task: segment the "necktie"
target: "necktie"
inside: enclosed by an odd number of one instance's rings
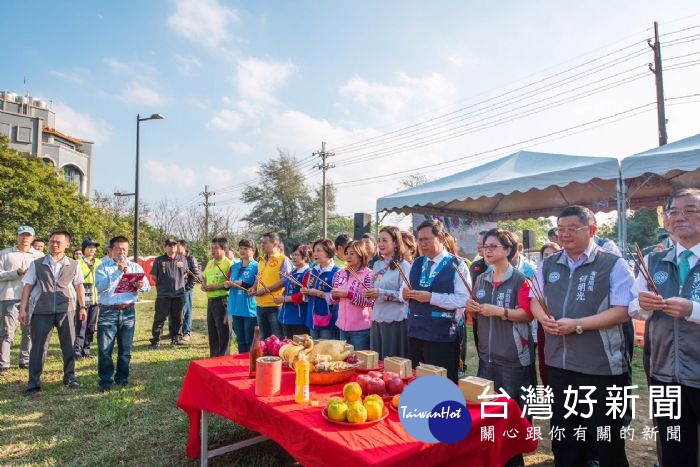
[[[431,260],[429,260],[427,264],[428,264],[428,272],[429,276],[432,271],[433,267],[435,264],[435,262]]]
[[[689,257],[694,253],[690,250],[685,250],[680,254],[679,269],[680,285],[682,287],[686,280],[690,271],[690,266]]]

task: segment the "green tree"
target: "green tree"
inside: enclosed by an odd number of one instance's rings
[[[78,194],[77,187],[59,177],[56,172],[39,158],[25,156],[9,147],[7,138],[0,139],[0,243],[4,246],[12,245],[15,240],[15,231],[18,226],[24,224],[33,226],[38,236],[45,239],[52,230],[65,229],[73,235],[72,248],[79,247],[82,238],[92,237],[104,244],[105,238],[105,220],[96,209],[92,207],[86,198]]]
[[[531,230],[535,232],[536,242],[536,248],[540,248],[542,244],[548,241],[547,233],[553,226],[548,218],[540,218],[536,219],[528,219],[506,220],[497,222],[498,227],[515,233],[522,239],[522,235],[523,230]]]
[[[627,243],[631,245],[636,243],[642,248],[656,244],[657,235],[661,232],[657,213],[655,209],[642,208],[635,211],[627,216]],[[601,227],[599,235],[617,241],[618,237],[618,222],[616,221]]]
[[[403,178],[399,181],[399,191],[409,189],[426,183],[431,180],[428,176],[420,173],[415,173]]]
[[[279,150],[279,157],[261,163],[258,172],[262,180],[259,184],[246,186],[242,194],[242,201],[252,206],[251,211],[242,219],[248,222],[250,229],[249,234],[258,235],[266,231],[278,232],[287,246],[291,247],[293,243],[307,241],[318,236],[318,226],[322,219],[322,188],[311,188],[306,183],[304,174],[299,168],[296,158]],[[335,189],[331,186],[327,186],[327,203],[329,213],[334,209],[335,199]]]

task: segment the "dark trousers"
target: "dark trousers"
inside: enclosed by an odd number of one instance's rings
[[[538,325],[537,332],[537,341],[536,350],[538,358],[540,379],[542,385],[545,386],[548,384],[547,368],[548,368],[545,362],[545,354],[544,350],[546,337],[546,333],[544,332],[544,328],[540,325]]]
[[[308,328],[304,325],[282,325],[283,329],[284,337],[287,338],[292,339],[294,335],[298,335],[309,334]]]
[[[28,388],[41,388],[40,380],[44,365],[44,358],[47,352],[53,328],[57,328],[63,359],[63,379],[64,385],[75,380],[74,368],[75,364],[74,346],[75,338],[75,310],[67,313],[49,314],[33,314],[31,319],[30,328],[33,344],[30,351],[29,362],[29,375]]]
[[[264,340],[274,334],[281,339],[283,338],[281,325],[278,318],[280,309],[279,305],[270,307],[257,307],[257,313],[258,325],[260,329],[260,338]]]
[[[601,375],[591,375],[549,367],[548,372],[549,385],[552,390],[553,396],[551,428],[564,428],[562,440],[552,439],[552,450],[555,457],[555,466],[585,466],[588,459],[596,459],[601,467],[625,467],[629,465],[626,455],[624,439],[620,438],[620,431],[623,425],[623,419],[605,415],[608,410],[605,403],[607,395],[605,388],[615,385],[623,388],[627,381],[627,374],[611,376]],[[575,408],[579,415],[571,415],[567,418],[563,417],[568,411],[565,407],[566,395],[564,391],[570,387],[578,392],[578,403]],[[589,398],[597,402],[593,404],[592,415],[588,418],[581,417],[582,412],[585,416],[589,411],[589,405],[579,403],[586,398],[588,390],[580,390],[580,386],[592,386],[597,387]],[[605,440],[597,441],[597,427],[606,427],[610,426],[610,441]],[[581,425],[585,430],[585,441],[577,441],[575,431]],[[569,405],[573,404],[574,396],[569,396]]]
[[[184,296],[178,297],[157,297],[155,303],[155,311],[152,329],[152,335],[151,344],[158,344],[166,318],[170,318],[172,324],[171,333],[171,340],[176,341],[180,339],[181,335]]]
[[[231,317],[228,313],[226,307],[227,297],[222,297],[218,298],[209,298],[207,308],[207,317],[210,357],[214,357],[226,355],[230,355],[230,351],[232,328]]]
[[[431,342],[409,337],[409,354],[412,361],[412,364],[415,368],[419,363],[424,363],[444,367],[447,371],[447,377],[457,383],[458,377],[459,342],[452,342]]]
[[[698,456],[698,425],[700,421],[700,389],[674,383],[665,383],[651,378],[650,384],[662,386],[680,386],[680,418],[676,420],[668,417],[655,417],[654,421],[658,429],[657,439],[662,446],[660,459],[663,466],[684,467],[697,467],[700,460]],[[679,427],[680,435],[680,442],[667,440],[668,427]]]
[[[75,328],[76,332],[75,343],[75,357],[78,359],[84,356],[89,356],[91,352],[90,347],[94,337],[99,310],[99,305],[91,305],[87,307],[87,319],[83,321],[78,320],[79,317],[76,313],[76,319]]]
[[[254,335],[254,329],[257,324],[257,318],[255,317],[232,316],[233,331],[236,338],[238,353],[245,353],[250,351]]]
[[[135,308],[132,306],[125,309],[111,309],[103,307],[100,311],[98,319],[97,341],[98,351],[98,366],[99,386],[103,388],[110,388],[113,383],[127,384],[129,379],[131,352],[133,341],[135,325]],[[116,373],[113,358],[113,352],[115,341],[118,347],[116,365]]]

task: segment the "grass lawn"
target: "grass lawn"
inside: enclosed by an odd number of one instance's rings
[[[16,367],[20,336],[17,332],[12,354],[13,369],[0,378],[0,465],[76,466],[121,465],[198,465],[185,459],[184,452],[189,420],[175,405],[183,379],[190,361],[208,357],[204,294],[197,291],[194,302],[193,337],[190,345],[172,349],[166,341],[157,352],[148,350],[153,313],[153,301],[138,305],[134,347],[132,353],[130,386],[102,394],[97,388],[97,358],[84,359],[76,363],[76,374],[82,386],[76,390],[67,390],[62,384],[62,362],[57,337],[52,338],[43,377],[43,392],[31,398],[19,397],[26,386],[27,374]],[[654,443],[641,440],[642,428],[649,423],[647,406],[648,396],[641,360],[641,348],[635,351],[634,380],[640,386],[636,420],[632,424],[636,432],[634,441],[626,443],[631,466],[654,465]],[[294,460],[275,443],[269,441],[212,460],[211,465],[294,465]],[[213,415],[210,419],[210,446],[223,445],[252,436],[251,431]],[[527,465],[552,465],[548,439],[549,423],[539,423],[544,439],[537,452],[526,456]],[[474,374],[477,368],[476,353],[472,346],[469,350],[469,373]],[[152,300],[155,294],[149,293],[143,299]]]

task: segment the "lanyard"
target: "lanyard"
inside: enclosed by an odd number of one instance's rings
[[[420,286],[423,287],[430,287],[432,284],[435,278],[442,270],[453,258],[451,255],[447,255],[433,270],[430,274],[428,274],[429,264],[428,258],[424,256],[423,264],[421,269]]]

